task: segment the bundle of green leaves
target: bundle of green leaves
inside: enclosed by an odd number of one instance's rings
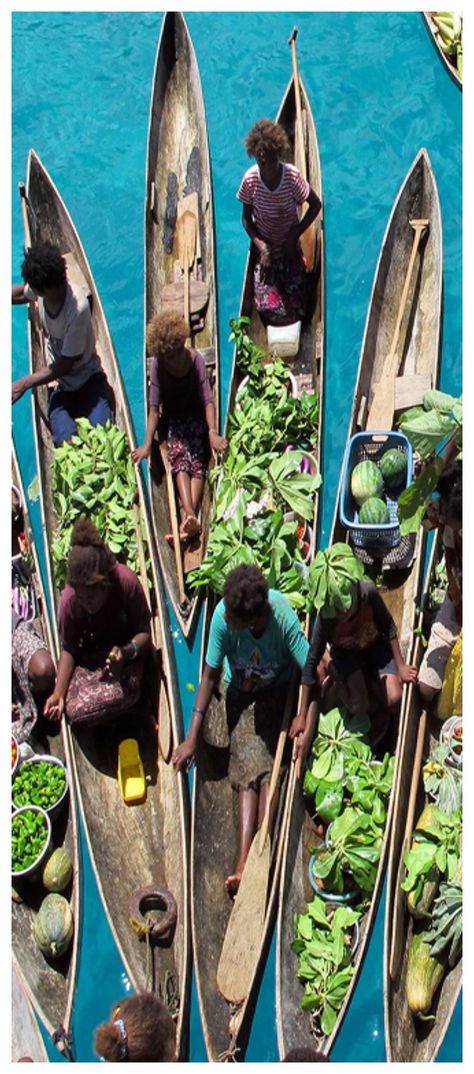
[[[105,542],[120,562],[125,563],[138,573],[139,563],[134,517],[132,508],[137,492],[136,477],[126,435],[109,421],[103,426],[92,427],[88,419],[80,418],[77,422],[77,433],[71,440],[55,450],[52,486],[53,504],[57,520],[57,524],[51,550],[53,560],[55,584],[60,590],[66,582],[67,560],[71,545],[71,528],[78,517],[85,516],[92,520]]]
[[[348,544],[340,542],[325,550],[320,550],[315,557],[311,565],[309,578],[308,591],[310,606],[318,609],[323,617],[334,618],[337,611],[342,612],[348,611],[352,605],[357,584],[360,579],[364,577],[364,566],[356,556]]]
[[[421,895],[426,877],[433,874],[434,869],[438,870],[441,878],[451,881],[455,879],[461,859],[462,820],[460,812],[455,812],[450,816],[434,806],[432,823],[421,829],[416,829],[412,846],[404,855],[404,863],[408,872],[400,887],[407,893],[414,892],[415,904]]]
[[[277,585],[297,610],[308,607],[308,573],[298,543],[298,519],[310,523],[314,513],[314,499],[321,482],[316,459],[311,450],[318,442],[319,400],[316,395],[307,393],[296,399],[288,394],[288,369],[282,361],[268,362],[266,353],[254,345],[247,333],[248,317],[230,323],[236,346],[238,368],[249,377],[246,389],[229,418],[228,431],[228,448],[224,460],[211,472],[211,480],[215,487],[215,500],[210,527],[207,554],[201,566],[187,576],[192,587],[206,586],[221,595],[228,572],[239,564],[257,564],[272,587]],[[296,518],[284,519],[287,512],[293,512]]]
[[[398,423],[401,430],[408,438],[423,462],[423,468],[416,478],[399,497],[397,506],[401,535],[418,531],[440,475],[445,467],[445,453],[448,443],[455,441],[456,454],[459,458],[462,450],[462,426],[463,416],[462,397],[457,398],[443,392],[432,390],[424,394],[422,406],[413,407],[401,415]]]
[[[300,1007],[312,1013],[316,1033],[328,1036],[332,1033],[354,972],[352,961],[351,941],[353,928],[360,918],[360,912],[347,907],[329,908],[320,897],[316,896],[308,905],[305,913],[295,915],[295,938],[290,948],[298,955],[298,977],[304,982],[305,988]]]
[[[423,768],[423,779],[425,791],[441,810],[450,817],[462,810],[462,770],[449,762],[451,748],[449,742],[444,742],[433,748],[427,761]]]

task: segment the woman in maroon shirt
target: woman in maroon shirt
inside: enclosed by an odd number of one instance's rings
[[[199,352],[186,347],[187,329],[184,319],[176,314],[164,312],[158,315],[147,325],[147,351],[153,355],[150,365],[150,386],[148,419],[144,443],[132,452],[134,462],[139,463],[150,455],[161,412],[164,419],[168,446],[168,458],[175,478],[182,510],[180,538],[183,542],[200,535],[201,527],[198,518],[210,452],[216,453],[225,450],[228,442],[217,433],[215,404],[204,360]],[[173,541],[170,533],[166,540]]]
[[[68,563],[68,581],[61,595],[59,614],[61,650],[54,690],[45,703],[44,714],[50,718],[59,718],[65,713],[70,722],[84,722],[119,714],[129,709],[139,699],[145,655],[151,644],[150,627],[150,613],[144,592],[134,572],[124,564],[118,564],[91,521],[85,518],[76,520],[72,534],[72,545]]]

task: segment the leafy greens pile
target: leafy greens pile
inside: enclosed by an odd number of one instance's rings
[[[302,1008],[311,1012],[316,1026],[324,1036],[329,1036],[332,1032],[354,972],[351,947],[351,931],[360,917],[360,912],[346,907],[340,907],[335,910],[328,908],[322,899],[316,895],[303,914],[295,914],[295,928],[296,936],[291,946],[292,950],[299,956],[298,975],[305,985],[305,991],[301,1001]]]
[[[319,399],[315,394],[304,393],[297,400],[288,394],[288,367],[279,359],[265,365],[266,353],[252,342],[247,332],[248,318],[231,321],[231,340],[235,340],[237,365],[248,377],[246,391],[237,400],[228,422],[228,448],[224,461],[211,472],[210,480],[216,485],[215,505],[212,516],[206,557],[201,567],[187,575],[191,586],[207,586],[221,595],[227,573],[238,564],[256,564],[261,568],[271,586],[277,585],[297,609],[309,608],[308,589],[309,569],[305,564],[298,543],[298,519],[310,522],[314,512],[314,495],[322,482],[312,450],[318,441]],[[287,512],[293,512],[297,519],[284,519]]]
[[[92,520],[105,542],[120,562],[126,564],[139,574],[139,562],[133,508],[137,490],[136,477],[126,435],[109,421],[103,426],[92,427],[88,419],[80,418],[77,422],[77,433],[71,440],[55,450],[54,466],[52,482],[53,503],[57,518],[57,524],[52,550],[56,586],[61,590],[66,580],[67,558],[70,550],[72,526],[78,517],[85,516]]]
[[[462,399],[436,390],[432,390],[424,394],[423,405],[411,408],[400,417],[399,426],[423,461],[423,469],[405,491],[399,496],[397,508],[402,535],[418,531],[430,499],[445,465],[443,454],[449,442],[455,441],[456,455],[460,457],[462,446],[462,428],[463,414]]]

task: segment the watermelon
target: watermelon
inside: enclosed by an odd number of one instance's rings
[[[369,497],[361,507],[359,513],[359,521],[364,524],[378,525],[387,524],[390,520],[389,512],[386,502],[377,497]]]
[[[387,488],[392,488],[406,483],[407,463],[405,453],[399,448],[391,448],[384,453],[379,463],[379,467],[385,484]]]
[[[382,475],[377,465],[373,462],[369,460],[363,460],[356,465],[353,470],[351,476],[351,492],[359,507],[368,499],[372,497],[380,497],[383,491],[383,480]]]

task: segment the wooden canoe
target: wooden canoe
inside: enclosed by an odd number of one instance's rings
[[[272,851],[272,868],[264,926],[253,975],[246,999],[236,1010],[232,1010],[217,989],[216,972],[232,904],[224,887],[224,879],[234,866],[237,849],[237,795],[230,786],[227,776],[228,751],[210,746],[203,742],[197,762],[193,804],[192,839],[192,924],[198,998],[204,1035],[209,1061],[216,1061],[220,1055],[244,1054],[258,988],[270,939],[276,904],[283,840],[286,786],[281,791],[278,821]],[[317,268],[309,276],[310,304],[308,315],[302,326],[300,352],[291,367],[300,391],[318,392],[321,401],[319,435],[313,449],[320,466],[323,375],[324,312],[324,259],[322,220],[319,216]],[[305,125],[308,180],[322,201],[322,188],[317,137],[310,106],[303,84],[300,80]],[[253,307],[253,260],[250,254],[246,267],[241,304],[241,315],[250,317],[249,335],[259,346],[266,347],[266,331]],[[292,78],[284,95],[277,119],[288,133],[293,160],[296,114],[294,83]],[[243,376],[234,358],[234,364],[231,378],[229,411],[233,408],[238,386]],[[213,604],[209,600],[203,634],[206,639]],[[313,525],[313,549],[316,537],[318,496],[316,492]]]
[[[191,338],[191,345],[203,353],[213,388],[218,428],[219,422],[219,373],[213,209],[210,160],[204,102],[196,57],[184,16],[181,12],[168,12],[164,16],[157,50],[150,107],[147,160],[145,218],[145,325],[163,309],[168,308],[163,301],[163,288],[176,280],[176,287],[184,294],[183,276],[179,264],[177,248],[177,217],[181,200],[194,196],[193,209],[197,215],[197,254],[190,276],[191,288],[199,284],[208,288],[208,299],[200,314],[203,323]],[[165,541],[165,534],[172,532],[170,502],[156,437],[149,470],[153,529],[164,580],[180,628],[186,637],[194,630],[200,605],[199,591],[180,590],[174,549]],[[188,571],[200,565],[205,554],[210,514],[210,493],[206,482],[201,511],[202,536],[197,549],[184,548],[181,557],[185,584]],[[147,410],[149,393],[148,363],[145,352],[145,398]],[[183,301],[180,297],[174,308],[183,313]],[[171,503],[171,510],[178,511],[175,495]]]
[[[383,240],[375,275],[364,333],[348,436],[364,429],[366,416],[374,385],[378,383],[383,362],[391,340],[398,307],[397,299],[403,286],[411,243],[408,221],[414,216],[430,219],[429,236],[421,262],[405,346],[403,372],[430,373],[434,388],[437,379],[440,339],[442,264],[441,218],[437,190],[428,155],[421,149],[407,175],[396,199]],[[297,956],[289,949],[294,936],[294,913],[303,911],[314,895],[308,876],[309,850],[320,842],[299,787],[288,826],[279,904],[276,975],[277,979],[277,1032],[281,1057],[293,1047],[315,1045],[310,1015],[299,1007],[304,988],[297,978]],[[387,572],[382,594],[396,622],[401,648],[408,662],[413,648],[413,631],[415,624],[415,599],[419,591],[424,538],[419,534],[410,568]],[[377,879],[370,907],[361,922],[361,939],[356,955],[356,970],[331,1036],[317,1040],[317,1048],[329,1054],[349,1005],[368,944],[382,886],[399,769],[397,763]],[[340,481],[329,545],[347,540],[347,532],[340,522],[338,509],[341,492]],[[407,692],[405,688],[402,702],[398,733],[397,757],[407,705]]]
[[[456,63],[452,62],[455,58],[446,55],[440,46],[435,25],[432,18],[433,12],[421,12],[424,21],[437,52],[450,75],[462,91],[462,79],[457,69]]]
[[[14,964],[12,964],[12,1024],[11,1061],[15,1063],[27,1056],[37,1063],[44,1063],[49,1062],[44,1043],[36,1019],[33,1008]]]
[[[404,879],[400,871],[404,847],[405,825],[411,791],[416,795],[413,828],[427,801],[423,786],[422,768],[433,748],[438,745],[441,722],[433,714],[427,718],[420,766],[414,766],[418,728],[421,715],[421,706],[418,691],[410,689],[405,723],[399,749],[399,765],[400,777],[394,809],[388,856],[384,940],[384,994],[385,1038],[388,1061],[413,1063],[434,1062],[442,1045],[462,987],[462,958],[445,976],[436,994],[431,1013],[435,1015],[432,1021],[422,1021],[414,1017],[407,1004],[405,990],[409,946],[413,933],[413,919],[406,909],[406,897],[403,892],[399,935],[394,936],[394,915],[399,883]],[[426,575],[425,598],[441,551],[440,540],[434,542]],[[418,625],[426,638],[429,634],[432,620],[425,612],[426,599],[422,599]],[[413,661],[419,666],[423,656],[421,635],[417,635]]]
[[[67,766],[69,782],[69,794],[61,814],[55,818],[52,825],[54,846],[64,846],[73,861],[73,876],[72,889],[64,892],[71,905],[75,923],[74,937],[68,952],[58,961],[47,961],[36,944],[33,930],[36,913],[47,892],[41,883],[17,882],[12,890],[12,938],[13,960],[17,974],[33,1007],[40,1017],[52,1039],[67,1056],[72,1055],[72,1009],[76,979],[80,929],[80,864],[77,823],[77,801],[68,739],[64,726],[59,733],[46,735],[41,730],[41,751],[59,759]],[[33,564],[32,578],[38,609],[38,618],[35,625],[54,656],[55,649],[48,610],[26,499],[14,446],[12,444],[12,479],[21,496],[26,535]]]
[[[68,733],[85,830],[96,880],[109,923],[133,989],[142,990],[150,986],[147,974],[147,945],[129,925],[129,899],[134,892],[159,885],[173,892],[178,912],[175,934],[170,946],[155,946],[155,988],[173,987],[179,1008],[177,1029],[178,1055],[185,1049],[186,1010],[189,978],[189,947],[187,856],[186,838],[188,809],[184,777],[177,778],[171,764],[158,749],[154,718],[147,712],[139,726],[129,727],[125,719],[118,728],[108,726]],[[27,227],[34,223],[35,234],[56,244],[68,257],[68,264],[90,292],[98,353],[116,398],[116,424],[126,434],[131,450],[135,443],[128,403],[108,327],[94,280],[77,232],[59,194],[36,154],[30,151],[26,188]],[[182,732],[181,715],[175,677],[171,636],[165,617],[163,587],[155,558],[143,482],[139,473],[137,479],[139,511],[145,535],[144,545],[150,559],[152,582],[148,593],[153,613],[153,642],[161,654],[162,676],[159,686],[159,720],[161,726],[169,726],[171,747],[179,742]],[[55,528],[55,516],[50,487],[54,453],[51,437],[40,412],[46,413],[46,393],[35,392],[34,422],[45,540],[52,603],[57,613],[59,595],[54,586],[50,550]],[[148,782],[146,801],[128,808],[121,799],[116,776],[118,741],[132,731],[137,739]],[[43,363],[41,333],[33,310],[30,353],[32,370]],[[56,615],[53,624],[57,654],[60,647]]]

